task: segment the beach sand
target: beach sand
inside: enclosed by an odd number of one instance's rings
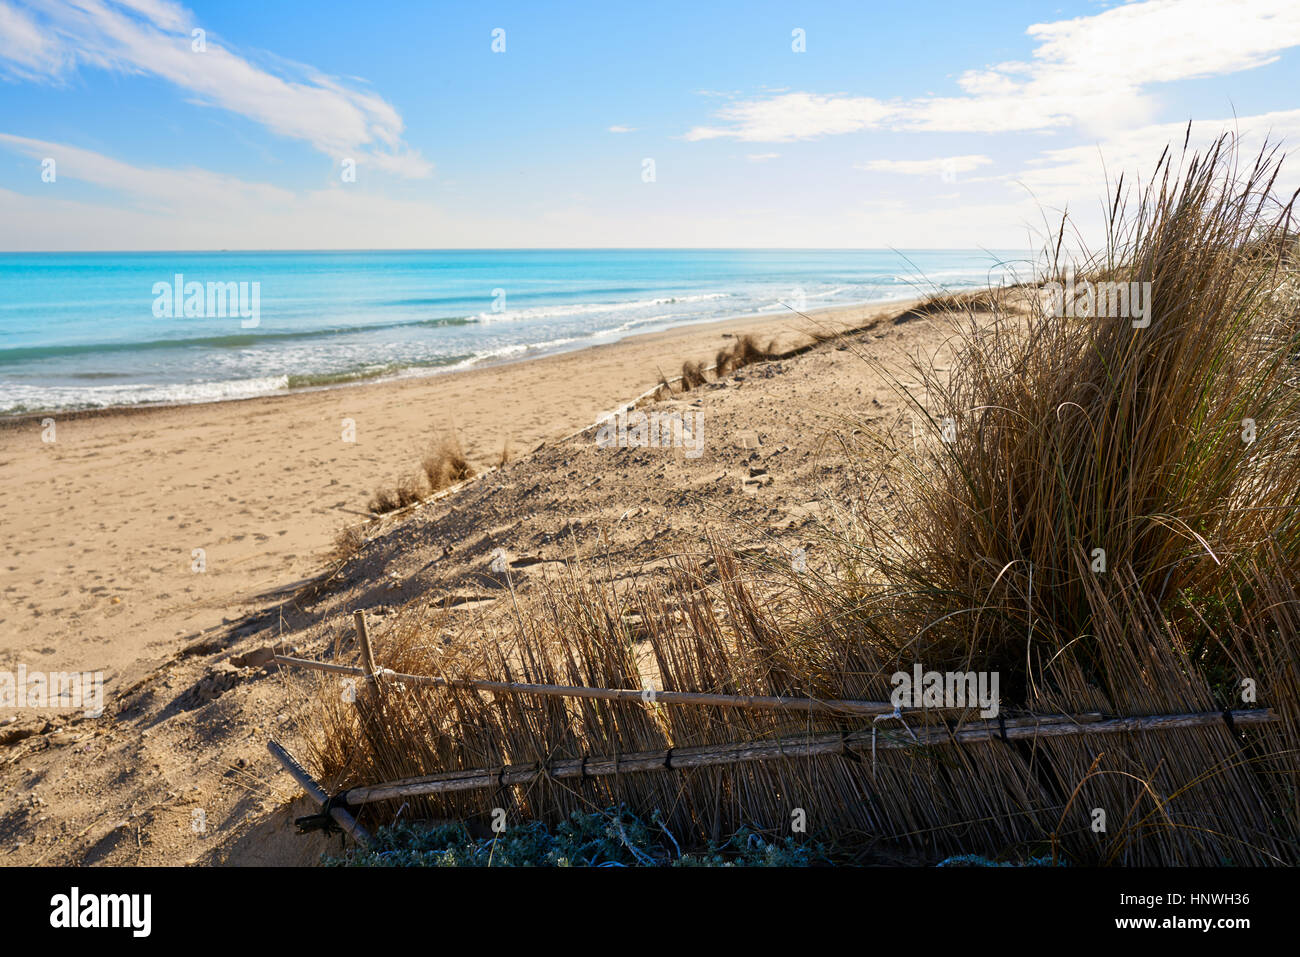
[[[373,490],[415,470],[429,441],[448,428],[458,431],[470,460],[479,468],[495,461],[506,444],[516,455],[589,424],[602,412],[679,372],[686,358],[708,362],[737,333],[790,345],[812,329],[840,329],[903,308],[895,304],[823,310],[806,319],[789,315],[745,318],[688,326],[577,351],[446,374],[222,403],[55,415],[55,442],[42,442],[42,415],[0,423],[0,542],[0,670],[103,671],[108,689],[143,672],[197,634],[261,607],[320,571],[340,527],[363,520]],[[355,442],[343,440],[349,421],[355,425]]]

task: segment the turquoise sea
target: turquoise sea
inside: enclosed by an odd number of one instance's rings
[[[394,376],[419,375],[608,342],[630,334],[737,316],[895,299],[1004,282],[1015,253],[983,250],[506,250],[430,251],[68,253],[0,253],[0,414],[152,403],[213,401]]]

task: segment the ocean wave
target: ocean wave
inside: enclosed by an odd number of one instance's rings
[[[137,384],[114,386],[4,386],[5,405],[0,407],[0,414],[8,415],[34,411],[76,410],[151,404],[191,404],[222,401],[285,392],[289,387],[289,376],[259,378],[177,384]]]
[[[590,298],[598,296],[606,298],[645,291],[644,287],[630,286],[606,286],[584,289],[578,289],[559,280],[552,280],[561,287],[551,290],[535,288],[540,279],[531,278],[527,292],[519,295],[530,300],[572,299],[576,294]],[[475,295],[462,292],[439,296],[419,296],[377,301],[376,305],[383,307],[419,307],[456,305],[464,307],[466,303],[479,302],[495,298],[490,295],[479,294]],[[493,288],[501,288],[505,283],[488,283]]]
[[[700,294],[618,302],[594,303],[576,303],[560,306],[527,307],[522,309],[506,309],[499,312],[490,311],[477,314],[475,318],[482,322],[518,321],[558,317],[607,313],[649,308],[654,306],[713,301],[731,297],[731,293],[704,293]]]
[[[191,348],[240,349],[274,342],[319,339],[407,328],[437,328],[474,325],[478,321],[475,317],[462,317],[411,320],[402,322],[323,328],[295,331],[250,333],[233,333],[215,336],[202,336],[103,343],[90,343],[4,348],[0,349],[0,363],[105,353]]]
[[[319,388],[392,378],[424,374],[430,371],[445,371],[475,359],[478,354],[460,354],[428,360],[415,360],[368,365],[341,370],[312,373],[292,374],[287,377],[287,388],[293,390]]]

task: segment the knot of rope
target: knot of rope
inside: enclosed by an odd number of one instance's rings
[[[892,713],[878,715],[873,719],[872,730],[872,778],[874,783],[876,774],[876,757],[877,723],[883,720],[897,719],[914,742],[920,743],[915,735],[903,719],[901,706],[896,704]]]

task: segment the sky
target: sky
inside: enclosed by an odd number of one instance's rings
[[[1066,207],[1083,235],[1096,236],[1109,178],[1149,174],[1166,143],[1180,147],[1190,120],[1194,147],[1236,130],[1247,153],[1271,137],[1290,149],[1300,142],[1300,4],[1297,0],[1156,0],[1104,3],[843,2],[475,3],[301,0],[0,0],[0,250],[88,250],[561,247],[1038,248]],[[1281,179],[1280,187],[1300,185],[1300,158]]]

